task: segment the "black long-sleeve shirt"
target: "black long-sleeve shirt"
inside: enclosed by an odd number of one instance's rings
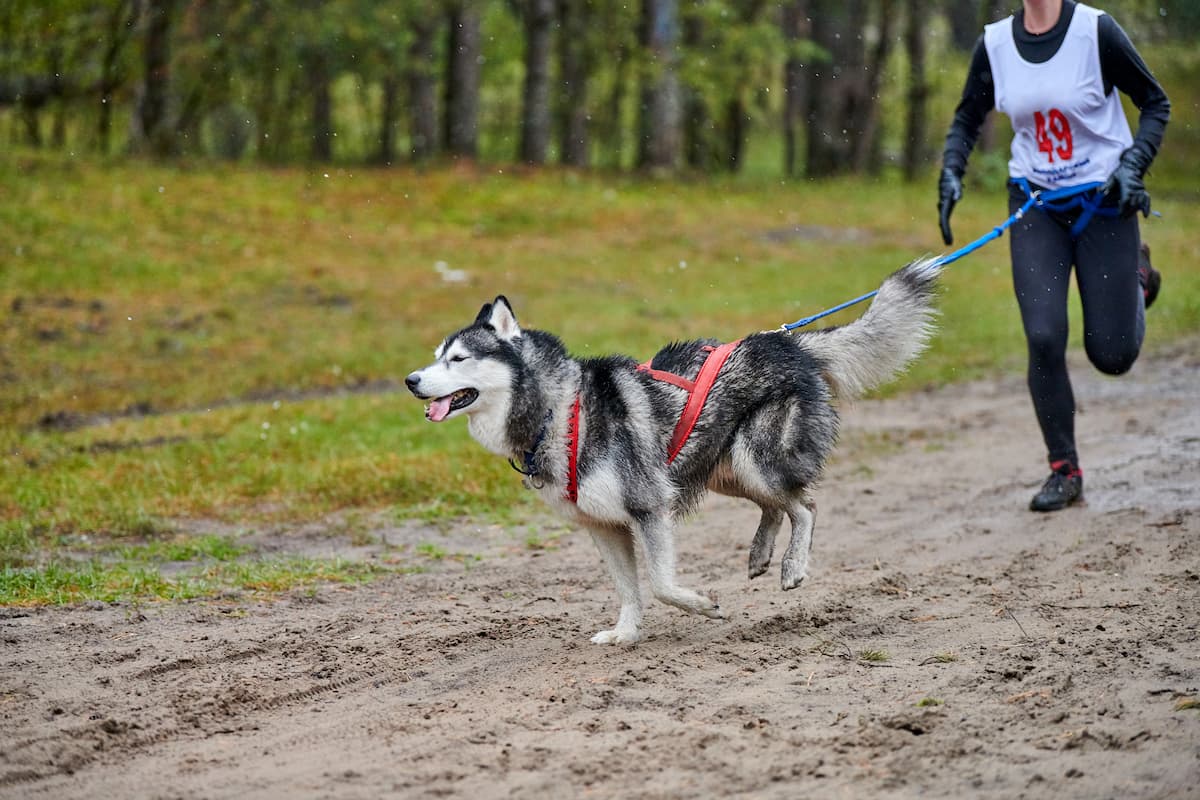
[[[1140,164],[1147,168],[1160,147],[1170,112],[1169,100],[1122,28],[1106,13],[1098,19],[1098,41],[1101,71],[1106,95],[1115,89],[1127,94],[1141,113],[1131,149],[1136,150]],[[975,44],[965,85],[945,142],[943,165],[962,177],[986,114],[996,106],[991,66],[982,34]],[[1043,34],[1031,34],[1025,30],[1022,10],[1015,13],[1012,24],[1015,43],[1020,57],[1032,63],[1043,63],[1054,56],[1063,42],[1075,10],[1075,0],[1065,0],[1059,19],[1053,28]]]

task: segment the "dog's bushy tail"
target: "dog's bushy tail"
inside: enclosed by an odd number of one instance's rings
[[[798,342],[822,359],[827,365],[826,375],[837,397],[852,399],[900,374],[925,348],[935,329],[934,322],[937,313],[933,306],[937,280],[942,268],[934,258],[913,261],[885,279],[867,311],[856,321],[846,325],[797,334]]]

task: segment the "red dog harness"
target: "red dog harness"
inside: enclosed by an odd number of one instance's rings
[[[577,393],[568,421],[567,439],[568,457],[568,468],[567,483],[564,497],[573,504],[578,502],[578,477],[577,473],[578,461],[579,429],[580,410],[581,402],[580,394]]]
[[[689,438],[698,420],[719,372],[731,353],[742,341],[738,340],[715,347],[705,345],[702,349],[708,353],[694,381],[673,373],[652,368],[649,361],[639,365],[636,369],[655,380],[668,383],[686,391],[688,396],[672,436],[668,450],[667,465],[673,462]],[[578,503],[578,457],[580,412],[581,400],[577,393],[568,419],[567,440],[568,462],[567,482],[564,494],[565,499],[572,503]]]
[[[692,433],[719,372],[728,357],[742,341],[738,340],[717,347],[705,346],[701,348],[708,353],[694,381],[672,373],[651,368],[650,361],[639,365],[637,369],[653,379],[671,384],[686,391],[688,396],[672,436],[668,450],[667,465],[673,462]]]

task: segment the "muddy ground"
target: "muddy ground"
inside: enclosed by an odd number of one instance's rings
[[[747,581],[745,558],[757,517],[752,507],[717,498],[680,533],[683,582],[718,593],[728,621],[700,620],[651,602],[644,641],[632,649],[595,646],[587,638],[615,619],[614,595],[587,535],[569,532],[548,549],[531,549],[519,533],[465,524],[444,532],[381,528],[381,537],[442,537],[447,553],[470,549],[485,556],[469,569],[449,558],[428,573],[258,603],[236,598],[172,605],[0,611],[0,796],[37,798],[500,797],[973,797],[1136,798],[1200,796],[1200,709],[1186,707],[1200,695],[1200,344],[1194,340],[1143,360],[1129,377],[1108,380],[1074,364],[1088,505],[1045,517],[1024,510],[1045,469],[1022,379],[1006,378],[860,404],[847,414],[844,442],[818,498],[820,511],[810,581],[797,592],[781,593],[776,570]]]

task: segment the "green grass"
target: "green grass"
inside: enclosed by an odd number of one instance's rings
[[[396,571],[374,564],[341,560],[290,557],[279,559],[263,559],[241,562],[225,562],[190,569],[175,577],[166,577],[157,562],[144,562],[138,559],[110,563],[94,560],[79,564],[54,559],[38,567],[0,569],[0,605],[26,606],[85,602],[183,600],[203,597],[234,590],[270,596],[300,587],[310,587],[322,584],[362,582],[380,574]]]
[[[516,526],[533,511],[532,501],[506,463],[471,443],[462,422],[431,426],[402,387],[403,375],[428,362],[441,336],[471,321],[480,304],[504,292],[524,325],[554,330],[578,356],[622,352],[644,358],[668,340],[700,336],[732,338],[799,318],[874,288],[884,276],[914,256],[940,251],[931,178],[915,186],[859,178],[825,184],[749,177],[701,181],[487,168],[430,170],[280,169],[90,161],[25,152],[0,159],[0,538],[0,603],[41,568],[44,583],[87,586],[100,597],[113,582],[133,595],[154,584],[137,557],[91,568],[57,558],[76,549],[80,535],[114,547],[170,540],[180,519],[211,519],[236,526],[317,520],[339,510],[389,511],[394,518],[441,521],[469,515]],[[892,392],[1022,369],[1023,341],[1011,293],[1006,242],[987,247],[948,270],[941,304],[943,332],[908,376],[883,390]],[[1182,192],[1154,201],[1165,216],[1146,225],[1166,287],[1151,315],[1150,347],[1200,331],[1200,197]],[[1002,194],[974,186],[954,217],[962,242],[988,231],[1005,214]],[[467,284],[445,283],[436,262],[468,272]],[[861,311],[855,308],[827,321],[846,322]],[[776,235],[801,226],[809,238]],[[176,583],[152,594],[191,591]],[[219,566],[245,563],[207,554]],[[21,597],[52,595],[26,586]]]

